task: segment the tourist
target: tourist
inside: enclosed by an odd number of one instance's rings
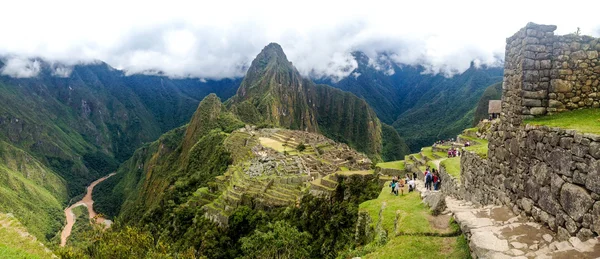
[[[439,174],[435,173],[433,175],[433,189],[437,191],[438,190],[437,185],[438,179],[438,175]]]
[[[414,191],[416,187],[415,181],[414,179],[410,179],[412,180],[408,181],[409,188],[409,192],[410,192]]]
[[[412,179],[416,181],[417,179],[417,173],[415,172],[413,172],[413,178]]]
[[[432,176],[431,172],[427,171],[427,172],[425,176],[425,187],[427,190],[431,190],[432,186]]]

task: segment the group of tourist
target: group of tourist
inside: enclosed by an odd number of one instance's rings
[[[435,142],[433,146],[439,145],[443,145],[447,143],[452,143],[454,142],[454,138],[448,138],[450,139],[443,140],[439,140]]]
[[[439,172],[436,171],[436,169],[431,169],[427,166],[425,173],[424,171],[425,184],[425,188],[428,190],[439,190],[441,187],[441,179],[439,176]]]
[[[450,158],[460,156],[461,153],[460,152],[458,149],[453,147],[448,150],[448,158]]]
[[[401,179],[397,176],[393,176],[392,181],[389,186],[390,188],[391,186],[391,193],[397,196],[398,196],[398,193],[404,194],[404,189],[405,185],[408,185],[408,192],[411,192],[415,190],[416,186],[416,181],[415,183],[416,175],[417,174],[413,174],[413,178],[411,178],[407,173],[405,179]]]

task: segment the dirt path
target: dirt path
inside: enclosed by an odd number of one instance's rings
[[[439,170],[440,168],[440,162],[445,159],[439,159],[431,161],[436,165],[436,170],[440,171]]]
[[[65,246],[67,239],[71,234],[72,228],[75,222],[75,216],[71,209],[80,206],[86,206],[88,210],[89,218],[92,219],[98,214],[93,210],[93,205],[92,192],[94,187],[99,183],[107,179],[116,173],[112,173],[95,181],[90,184],[87,188],[87,192],[83,199],[77,202],[64,210],[66,215],[67,223],[61,234],[61,242],[60,246]],[[99,217],[95,219],[97,223],[103,223],[107,225],[107,228],[113,222],[102,217]]]

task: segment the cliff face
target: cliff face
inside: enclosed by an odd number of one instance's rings
[[[379,155],[381,151],[381,125],[376,115],[367,103],[353,94],[336,89],[326,85],[316,85],[311,81],[302,77],[292,64],[287,59],[281,47],[275,43],[271,43],[263,49],[253,62],[235,96],[231,98],[228,104],[233,112],[245,122],[255,124],[269,124],[274,126],[320,133],[335,140],[347,143],[357,149],[370,155]]]
[[[309,105],[305,92],[307,88],[313,87],[312,82],[304,79],[287,59],[279,44],[271,43],[263,49],[253,62],[239,88],[236,95],[232,99],[232,108],[241,118],[250,123],[265,123],[280,127],[314,132],[318,131],[315,113]],[[248,113],[247,109],[254,110],[252,114],[259,113],[259,118],[250,118],[244,114]]]

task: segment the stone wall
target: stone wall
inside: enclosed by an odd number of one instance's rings
[[[441,165],[440,164],[439,171],[439,175],[441,179],[441,186],[440,190],[446,195],[459,199],[464,199],[464,193],[460,181],[447,173],[445,167]]]
[[[600,234],[600,136],[555,128],[523,125],[524,118],[586,107],[598,107],[598,77],[600,69],[597,52],[600,48],[598,40],[590,37],[573,35],[554,36],[556,26],[529,24],[507,40],[501,116],[499,122],[492,125],[488,138],[489,142],[488,158],[484,159],[471,152],[465,152],[461,159],[461,181],[466,199],[482,205],[492,204],[509,206],[517,214],[530,217],[545,224],[563,241],[574,235],[584,241]]]
[[[547,114],[586,107],[600,107],[599,79],[600,71],[600,63],[598,57],[600,46],[599,40],[591,37],[572,34],[561,36],[554,35],[555,26],[530,23],[507,40],[502,105],[502,111],[510,120],[516,116],[525,117]]]
[[[462,182],[467,198],[476,203],[487,204],[507,205],[517,214],[530,217],[547,225],[551,230],[555,231],[560,239],[565,240],[572,236],[577,236],[583,241],[600,234],[600,136],[591,134],[581,134],[571,130],[527,125],[510,134],[500,131],[493,132],[489,147],[489,159],[483,159],[471,152],[465,152],[461,159],[462,169]]]

